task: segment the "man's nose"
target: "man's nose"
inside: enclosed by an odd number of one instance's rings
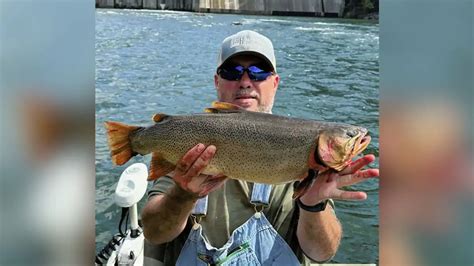
[[[240,87],[248,88],[249,87],[252,85],[252,82],[249,76],[247,71],[246,70],[243,74],[242,78],[240,80]]]

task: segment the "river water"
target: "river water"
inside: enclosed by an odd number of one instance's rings
[[[244,29],[255,30],[267,36],[273,41],[277,60],[277,66],[281,81],[273,110],[274,114],[319,120],[350,123],[368,128],[372,137],[372,141],[365,153],[374,153],[378,159],[379,140],[378,122],[379,70],[378,58],[379,38],[379,25],[373,22],[350,20],[291,17],[237,15],[223,14],[201,14],[184,12],[98,9],[96,13],[96,250],[100,250],[117,231],[121,210],[112,202],[115,186],[121,172],[131,163],[140,162],[149,163],[150,157],[135,157],[127,165],[119,167],[113,166],[109,157],[103,124],[104,120],[114,120],[133,124],[150,125],[153,113],[181,114],[202,112],[215,98],[213,81],[218,49],[222,40],[227,36]],[[368,199],[363,202],[346,202],[336,201],[336,212],[343,226],[344,234],[340,248],[332,263],[378,263],[378,231],[379,225],[378,180],[370,180],[347,189],[362,190],[368,193]],[[145,197],[139,204],[140,210],[145,201]],[[371,166],[378,167],[378,160]]]

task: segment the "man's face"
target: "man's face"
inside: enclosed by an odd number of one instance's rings
[[[240,80],[227,80],[216,74],[214,78],[219,101],[231,103],[239,106],[249,111],[264,112],[271,112],[273,105],[274,99],[279,82],[279,77],[276,73],[261,81],[250,80],[247,70]],[[247,67],[251,66],[264,64],[264,61],[256,56],[243,55],[232,58],[226,65]]]

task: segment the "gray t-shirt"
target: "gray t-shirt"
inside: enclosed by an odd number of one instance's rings
[[[201,223],[205,237],[210,244],[215,247],[220,247],[224,245],[230,237],[233,231],[247,221],[255,212],[254,207],[250,202],[250,200],[253,183],[238,180],[228,179],[221,188],[209,194],[208,201],[208,211],[206,216],[202,218]],[[310,261],[302,252],[296,236],[296,231],[298,220],[298,209],[292,199],[293,189],[293,183],[278,185],[273,185],[271,193],[269,206],[263,211],[268,220],[283,239],[287,242],[302,264],[309,265]],[[186,227],[183,231],[177,238],[170,242],[159,245],[154,245],[146,241],[145,250],[145,256],[162,262],[166,265],[175,265],[177,259],[190,231],[192,223],[189,219]],[[174,185],[174,181],[169,177],[165,176],[156,180],[154,186],[149,192],[149,198],[155,195],[166,194],[170,188]]]

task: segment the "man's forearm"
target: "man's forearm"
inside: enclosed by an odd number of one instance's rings
[[[188,218],[197,199],[196,196],[185,191],[175,185],[170,190],[168,194],[152,197],[147,203],[142,213],[142,219],[144,230],[145,238],[155,244],[159,244],[171,241],[179,235],[184,230]]]
[[[300,212],[297,231],[297,235],[299,243],[304,253],[313,260],[320,262],[328,260],[335,254],[339,245],[342,233],[342,228],[331,206],[329,204],[324,211],[318,212],[309,212],[300,208]]]

